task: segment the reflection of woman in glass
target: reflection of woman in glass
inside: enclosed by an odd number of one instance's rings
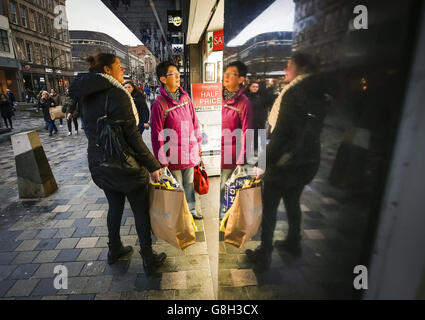
[[[255,251],[251,250],[246,251],[249,260],[256,263],[256,268],[261,269],[267,268],[271,261],[273,234],[276,224],[276,217],[279,201],[283,198],[289,225],[288,233],[285,241],[276,241],[276,247],[295,255],[300,254],[301,250],[300,244],[301,238],[300,232],[301,220],[300,198],[305,185],[311,182],[318,170],[320,159],[320,136],[326,111],[326,103],[322,83],[314,73],[316,67],[311,56],[305,54],[297,53],[289,60],[286,69],[286,79],[288,83],[279,95],[273,106],[268,119],[271,129],[271,139],[266,151],[266,169],[265,174],[261,169],[257,169],[257,176],[264,174],[263,210],[261,244]]]

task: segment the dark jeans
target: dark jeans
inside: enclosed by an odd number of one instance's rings
[[[60,119],[59,120],[60,125],[63,125],[63,119],[62,118]]]
[[[300,198],[305,186],[312,180],[317,172],[318,164],[304,166],[278,174],[275,171],[270,174],[265,173],[263,196],[263,208],[261,240],[261,244],[264,249],[271,251],[273,246],[273,235],[276,224],[277,209],[281,199],[283,200],[288,220],[288,230],[287,239],[298,241],[301,237],[301,217]]]
[[[283,198],[289,226],[287,239],[296,239],[300,238],[301,215],[300,202],[300,196],[305,186],[299,186],[292,189],[282,190],[278,185],[271,183],[266,183],[265,181],[263,196],[263,208],[261,240],[262,241],[261,245],[267,250],[271,251],[273,246],[273,234],[275,229],[276,223],[277,209],[281,199]]]
[[[125,198],[127,197],[134,215],[135,221],[136,231],[138,235],[141,248],[150,248],[152,244],[151,233],[151,229],[149,213],[148,186],[146,186],[126,194],[111,190],[104,190],[106,196],[109,204],[109,208],[107,217],[108,235],[110,243],[120,241],[120,228],[125,202]]]
[[[4,117],[3,115],[3,117],[6,127],[8,127],[8,122],[7,122],[8,120],[10,124],[10,128],[13,128],[11,117]]]
[[[74,123],[75,131],[78,131],[78,122],[77,118],[73,118],[71,119],[67,119],[67,123],[69,132],[72,132],[72,122]]]
[[[52,121],[48,121],[46,122],[48,126],[49,132],[51,135],[53,131],[57,132],[58,130],[55,124],[55,120],[50,120]]]

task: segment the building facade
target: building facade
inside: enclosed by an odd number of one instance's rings
[[[19,74],[18,82],[22,82],[22,88],[25,90],[29,89],[35,92],[42,90],[49,90],[52,88],[61,93],[67,88],[74,74],[73,72],[71,48],[69,40],[69,33],[66,22],[67,20],[65,10],[65,0],[3,0],[3,9],[8,17],[12,34],[13,44],[16,49],[16,57],[21,64],[22,70]],[[20,92],[20,96],[23,97],[23,92]]]
[[[144,72],[142,76],[139,80],[140,80],[153,85],[157,85],[158,83],[156,76],[155,69],[156,71],[156,65],[160,62],[150,51],[147,47],[143,45],[133,47],[129,46],[128,49],[129,53],[137,57],[143,61],[144,67]]]
[[[113,38],[106,34],[100,32],[76,30],[71,30],[70,34],[72,49],[72,60],[74,64],[75,73],[88,72],[88,65],[85,59],[88,56],[102,52],[115,54],[119,58],[123,68],[128,69],[129,63],[129,56],[127,47],[123,45]]]
[[[22,90],[19,90],[17,78],[18,78],[18,73],[21,68],[19,61],[15,59],[15,51],[13,47],[12,36],[11,29],[10,29],[8,17],[3,15],[2,7],[0,5],[0,92],[5,94],[6,89],[10,89],[15,95]]]
[[[160,61],[173,60],[172,49],[173,38],[172,33],[168,31],[167,26],[168,23],[167,10],[180,10],[180,1],[176,0],[137,1],[115,0],[101,0],[105,5],[123,22]]]
[[[145,67],[144,60],[129,52],[128,55],[129,59],[129,63],[126,74],[127,74],[128,78],[138,83],[143,82],[145,78]]]

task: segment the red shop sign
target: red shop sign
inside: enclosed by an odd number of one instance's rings
[[[192,83],[192,101],[195,108],[199,110],[204,109],[210,107],[222,107],[222,83]]]
[[[218,51],[223,50],[223,30],[219,30],[221,31],[217,31],[213,32],[213,51]]]

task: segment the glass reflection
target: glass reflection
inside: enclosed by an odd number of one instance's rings
[[[254,1],[225,1],[224,49],[223,66],[235,61],[242,61],[248,68],[245,93],[251,101],[255,120],[251,126],[256,129],[265,128],[270,132],[267,138],[267,164],[263,178],[263,224],[261,230],[240,249],[224,241],[224,234],[220,233],[219,284],[219,298],[252,299],[321,299],[338,298],[359,299],[363,291],[353,289],[354,267],[360,264],[368,266],[371,249],[378,220],[378,213],[394,142],[404,89],[407,48],[410,28],[407,22],[412,14],[413,0],[404,5],[369,0],[364,3],[375,15],[367,32],[353,29],[353,1],[298,0]],[[305,127],[310,120],[314,125]]]

